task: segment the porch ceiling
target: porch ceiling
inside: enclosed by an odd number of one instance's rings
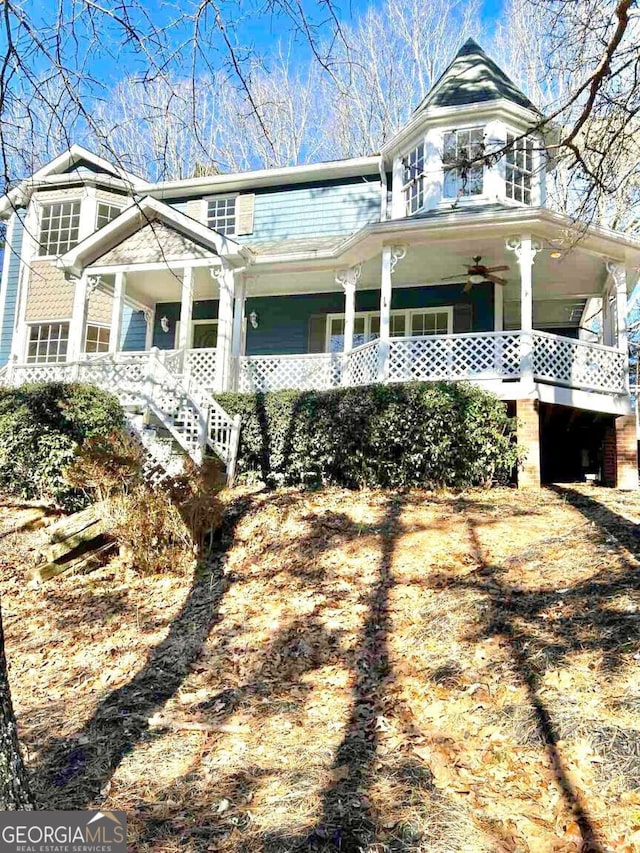
[[[479,255],[486,266],[509,265],[509,270],[500,274],[508,281],[503,293],[506,323],[519,316],[520,290],[519,269],[515,253],[507,249],[503,238],[485,239],[441,242],[408,246],[406,257],[398,262],[393,277],[393,287],[441,284],[451,276],[459,275],[458,281],[464,282],[466,267],[475,255]],[[551,249],[545,248],[536,255],[533,277],[534,319],[538,325],[577,325],[586,299],[591,296],[600,297],[606,274],[604,258],[576,247],[558,259],[551,258]],[[263,273],[250,280],[248,291],[250,295],[274,295],[278,294],[341,291],[341,286],[334,281],[337,268],[305,269],[301,266],[290,272]],[[379,289],[382,259],[377,255],[363,263],[357,289]]]
[[[182,280],[180,276],[168,269],[131,271],[125,272],[125,291],[127,296],[140,303],[152,307],[157,302],[180,302],[181,298]],[[219,293],[218,282],[211,276],[208,268],[200,267],[194,267],[193,272],[194,300],[218,299]]]

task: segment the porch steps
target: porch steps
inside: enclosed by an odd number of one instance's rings
[[[161,426],[145,423],[145,417],[142,413],[124,412],[129,427],[130,433],[139,440],[145,451],[145,460],[143,464],[143,475],[146,481],[154,485],[160,485],[167,480],[181,475],[184,470],[184,452],[171,435]]]

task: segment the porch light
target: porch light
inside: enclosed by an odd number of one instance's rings
[[[554,250],[550,252],[550,258],[554,259],[558,259],[562,258],[562,252],[557,250]]]
[[[257,329],[259,325],[259,317],[256,311],[254,309],[249,315],[249,320],[250,324],[253,329]]]
[[[168,333],[170,328],[170,323],[168,317],[165,315],[161,317],[160,324],[161,328],[163,332]]]

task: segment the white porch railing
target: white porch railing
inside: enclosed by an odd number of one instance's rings
[[[92,384],[114,393],[124,407],[149,408],[187,453],[196,461],[200,461],[204,447],[208,444],[227,466],[228,473],[232,474],[236,456],[239,431],[239,418],[230,418],[192,373],[187,388],[181,375],[182,354],[177,351],[160,351],[155,350],[89,356],[78,362],[54,364],[33,364],[11,365],[4,377],[5,382],[15,385],[31,382],[68,382],[77,381]]]
[[[520,370],[520,335],[516,331],[435,336],[392,338],[389,347],[389,379],[394,382],[416,380],[426,381],[480,379],[501,379],[518,377]]]
[[[627,393],[628,385],[628,359],[624,352],[607,346],[536,331],[534,335],[533,358],[535,378],[570,387],[613,393]]]
[[[333,388],[342,385],[361,385],[376,382],[381,373],[385,373],[389,382],[418,381],[467,381],[517,380],[521,374],[523,334],[519,331],[390,338],[387,365],[381,366],[380,341],[374,340],[344,354],[249,356],[240,359],[238,390],[242,392],[260,392],[294,389],[304,390]],[[627,394],[627,369],[625,353],[614,348],[542,332],[533,331],[533,371],[535,380],[578,389],[617,394]]]
[[[214,388],[216,369],[216,348],[200,348],[188,350],[185,357],[184,370],[184,374],[188,381],[192,380],[208,389]]]
[[[303,354],[301,355],[273,355],[240,357],[238,376],[238,390],[242,392],[262,392],[288,389],[311,390],[321,390],[335,387],[341,384],[343,354]]]

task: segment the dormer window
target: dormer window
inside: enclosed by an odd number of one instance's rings
[[[444,178],[443,187],[443,197],[448,198],[456,198],[483,194],[483,163],[472,163],[484,154],[483,127],[444,132],[443,157]]]
[[[533,140],[526,138],[516,140],[513,134],[507,133],[507,144],[509,148],[506,155],[506,195],[509,199],[529,205],[531,204],[531,197],[533,170]]]
[[[412,215],[422,208],[424,201],[424,194],[425,144],[421,143],[408,154],[403,160],[403,192],[405,200],[406,210],[406,215]]]

